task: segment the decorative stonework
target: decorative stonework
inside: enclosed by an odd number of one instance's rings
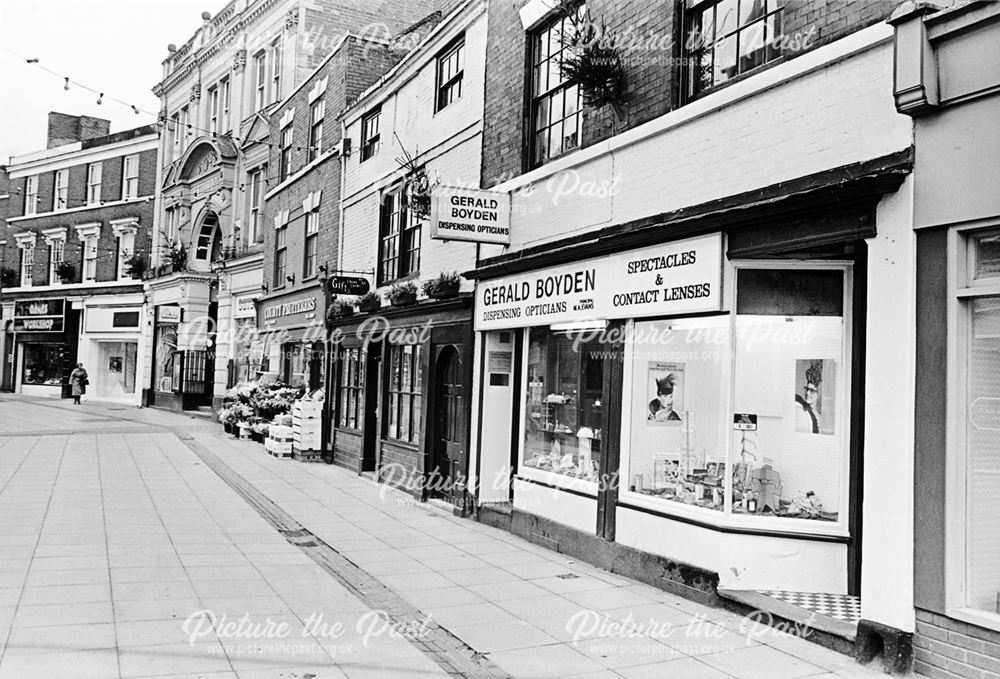
[[[299,8],[294,8],[287,13],[285,19],[285,28],[289,29],[293,28],[298,25],[299,19]]]
[[[201,95],[201,83],[197,83],[191,86],[190,101],[192,102],[196,102],[200,101]]]
[[[233,71],[238,73],[243,71],[246,65],[247,53],[245,49],[240,49],[235,52],[232,67]]]

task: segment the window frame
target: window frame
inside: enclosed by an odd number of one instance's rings
[[[740,3],[753,0],[736,0],[734,26],[719,38],[717,33],[718,21],[716,8],[726,0],[706,0],[684,8],[681,23],[684,38],[680,45],[683,69],[681,93],[684,103],[693,101],[702,96],[780,59],[785,56],[778,47],[770,47],[768,40],[768,25],[772,17],[777,16],[784,18],[783,12],[785,5],[779,0],[764,0],[765,4],[763,14],[744,25],[739,25]],[[713,83],[696,91],[695,86],[696,80],[693,74],[694,54],[706,51],[706,40],[700,36],[698,48],[690,49],[688,44],[691,40],[694,24],[706,10],[713,10],[712,30],[714,38],[707,45],[712,57],[709,68],[713,76]],[[740,38],[754,29],[755,24],[763,27],[761,47],[763,54],[761,63],[743,70],[740,69]],[[718,83],[714,82],[714,45],[734,37],[733,49],[735,57],[735,73],[727,79]],[[772,49],[778,51],[775,56],[767,58]]]
[[[423,221],[415,218],[409,209],[404,184],[399,184],[381,194],[379,216],[378,265],[378,284],[382,285],[419,274],[422,243]],[[387,248],[391,246],[394,253],[390,256],[386,256]],[[411,260],[416,252],[416,264]],[[416,239],[417,245],[413,247],[413,239]]]
[[[319,208],[308,211],[304,214],[303,263],[303,280],[315,277],[318,271],[319,237]]]
[[[273,288],[279,288],[284,287],[286,283],[287,269],[287,238],[288,224],[285,224],[275,229],[275,251]]]
[[[62,285],[62,282],[56,271],[57,266],[65,261],[65,248],[66,240],[64,236],[60,238],[52,238],[49,243],[49,285]]]
[[[38,175],[31,175],[26,177],[25,190],[24,215],[33,215],[38,213]]]
[[[122,200],[129,200],[139,198],[139,176],[140,154],[131,154],[123,158],[122,198]],[[129,172],[130,161],[132,161],[134,172],[131,177]],[[130,190],[130,182],[134,182],[134,190]]]
[[[81,242],[81,254],[82,258],[81,271],[81,282],[86,283],[97,282],[97,276],[98,253],[99,237],[96,235],[86,235]]]
[[[291,175],[293,141],[294,135],[294,125],[290,124],[283,128],[280,133],[279,150],[279,182],[282,182]]]
[[[218,132],[219,117],[220,111],[220,105],[218,85],[210,86],[207,93],[209,98],[208,115],[208,128],[211,135],[217,136]]]
[[[1000,277],[976,280],[973,240],[978,235],[1000,231],[1000,221],[992,220],[984,223],[952,228],[948,234],[947,251],[948,255],[947,336],[945,507],[945,524],[955,529],[945,531],[945,609],[949,617],[1000,632],[1000,615],[967,606],[968,566],[967,540],[968,516],[966,504],[968,500],[968,445],[966,429],[963,425],[968,419],[970,405],[968,401],[969,349],[972,322],[969,309],[973,300],[1000,296]]]
[[[273,104],[281,99],[281,87],[282,75],[281,71],[283,61],[282,57],[283,53],[283,41],[280,33],[270,44],[269,48],[271,59],[270,74],[270,92],[269,103]]]
[[[262,165],[251,169],[248,174],[248,219],[249,225],[248,244],[261,243],[262,227],[262,201],[264,193],[264,185],[266,166]]]
[[[335,427],[342,430],[361,431],[364,426],[364,417],[365,409],[364,405],[367,357],[367,351],[361,346],[348,347],[340,346],[337,357],[337,416],[335,420]]]
[[[124,280],[131,277],[125,275],[126,259],[134,254],[135,248],[136,231],[132,229],[125,229],[121,233],[118,239],[117,251],[116,276],[116,280]]]
[[[374,156],[380,143],[380,135],[381,129],[380,124],[381,106],[378,106],[363,115],[361,119],[361,137],[360,162],[364,162]],[[375,129],[374,134],[372,134],[372,129],[373,125]]]
[[[455,38],[437,57],[435,61],[435,99],[434,112],[436,113],[446,108],[451,104],[461,99],[464,77],[465,55],[465,34],[463,33]],[[454,56],[456,71],[445,77],[444,68],[451,68],[451,60]],[[457,94],[453,98],[451,94],[457,88]]]
[[[179,132],[180,144],[180,148],[181,154],[187,147],[188,141],[188,137],[193,135],[193,130],[191,129],[190,116],[190,107],[186,105],[179,110],[179,122],[180,128]]]
[[[552,55],[550,46],[545,57],[540,56],[538,46],[543,43],[543,36],[548,36],[547,41],[551,47],[554,36],[561,34],[569,20],[560,13],[556,13],[528,32],[527,94],[528,98],[527,114],[528,120],[527,168],[533,169],[581,148],[583,140],[583,103],[579,85],[563,79],[561,71],[557,66],[558,80],[555,86],[549,83],[544,91],[535,92],[541,88],[537,83],[537,74],[544,63],[549,69],[551,62],[565,51],[566,45],[561,38],[555,38],[559,43],[558,55]],[[577,140],[574,146],[566,147],[563,143],[567,137],[562,133],[559,152],[553,154],[550,143],[546,145],[545,157],[538,158],[539,148],[538,139],[541,134],[550,134],[557,125],[562,129],[571,117],[575,119]],[[575,91],[576,105],[574,113],[567,115],[566,99],[569,91]],[[562,103],[561,117],[555,122],[552,116],[551,105],[556,98]],[[546,125],[538,125],[539,113],[544,100],[546,113]],[[585,12],[586,2],[581,2],[573,8],[578,12]]]
[[[35,259],[35,253],[36,243],[33,241],[29,241],[20,246],[21,253],[20,270],[20,287],[33,287],[33,279]]]
[[[62,211],[68,209],[69,168],[66,169],[56,170],[54,174],[53,211]]]
[[[87,170],[87,205],[93,205],[100,204],[102,199],[103,161],[88,163]]]
[[[325,113],[325,97],[321,96],[309,106],[310,120],[307,158],[310,163],[317,158],[322,153]]]
[[[254,79],[253,83],[254,111],[261,111],[267,104],[267,54],[266,50],[259,50],[253,57]]]
[[[399,444],[411,446],[419,446],[422,429],[423,404],[421,400],[424,387],[422,369],[424,345],[418,344],[389,344],[388,349],[388,364],[384,406],[385,414],[382,433],[385,438]],[[404,408],[407,415],[408,428],[405,437],[401,435]],[[393,366],[393,362],[398,354],[400,362],[397,381]],[[408,352],[409,372],[404,371],[403,361]],[[404,351],[407,347],[411,348],[410,352]]]
[[[217,86],[219,91],[221,116],[220,117],[220,134],[227,134],[230,130],[231,85],[231,80],[229,75],[220,79]]]

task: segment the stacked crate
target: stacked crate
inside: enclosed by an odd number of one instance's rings
[[[293,457],[301,461],[319,461],[321,457],[321,449],[322,401],[301,400],[294,402],[292,410],[293,449]]]
[[[292,457],[292,449],[294,438],[292,427],[277,425],[270,425],[268,433],[268,437],[265,444],[266,450],[271,457],[284,458]]]

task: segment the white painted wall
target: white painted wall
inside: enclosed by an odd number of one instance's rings
[[[913,227],[913,177],[906,180],[897,193],[884,198],[877,208],[877,238],[869,240],[869,263],[867,347],[865,385],[865,450],[862,564],[862,617],[907,631],[914,630],[913,587],[913,527],[915,368],[915,262],[916,242]]]
[[[520,511],[538,515],[576,529],[590,535],[594,535],[596,531],[597,500],[573,494],[517,479],[515,479],[513,507]]]

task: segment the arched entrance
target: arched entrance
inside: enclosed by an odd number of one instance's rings
[[[466,397],[464,393],[463,364],[460,353],[455,346],[450,345],[440,349],[436,364],[434,385],[434,427],[432,441],[432,466],[429,487],[430,495],[442,498],[459,507],[463,506],[465,482],[466,436]]]
[[[219,216],[213,211],[208,211],[203,218],[198,233],[195,249],[195,259],[201,261],[216,261],[222,257],[222,237],[219,225]]]

